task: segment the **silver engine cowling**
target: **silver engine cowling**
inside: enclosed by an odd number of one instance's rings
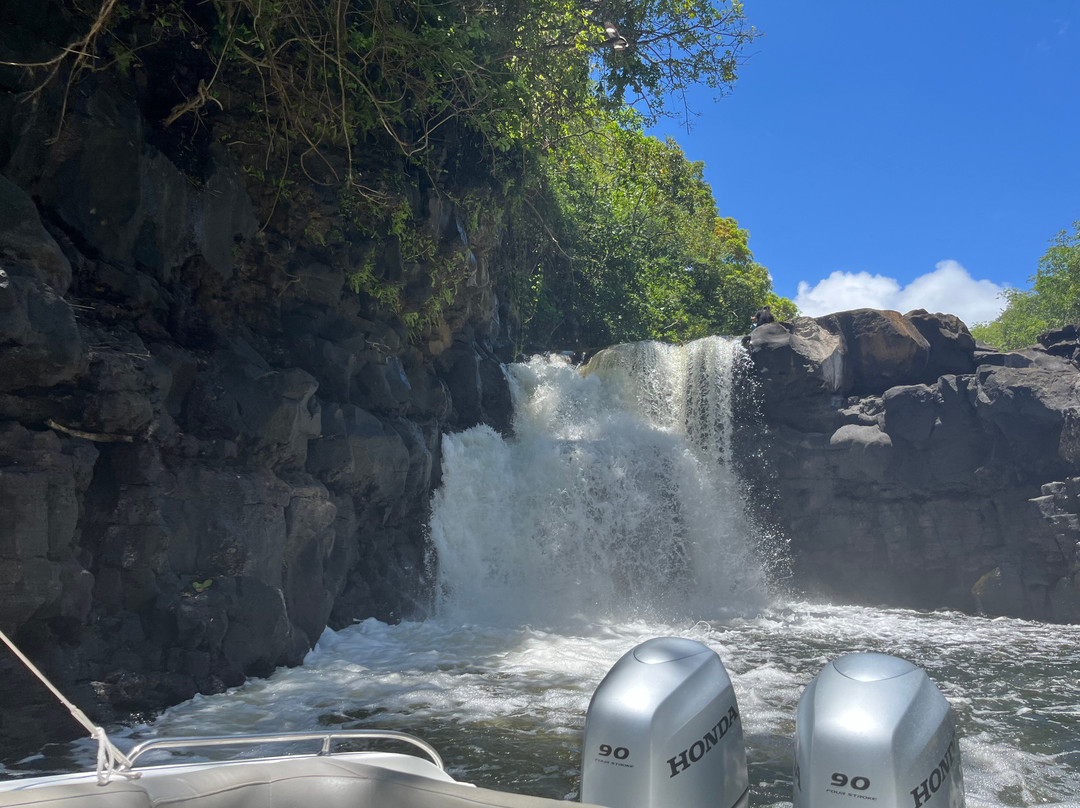
[[[648,640],[624,655],[607,674],[594,693],[587,714],[582,756],[581,801],[617,808],[730,808],[747,804],[748,777],[741,719],[730,679],[718,655],[708,647],[688,639],[667,637]]]
[[[924,671],[909,662],[886,654],[853,653],[834,660],[808,685],[799,702],[797,714],[794,777],[794,808],[915,808],[964,808],[964,792],[959,747],[952,708]]]

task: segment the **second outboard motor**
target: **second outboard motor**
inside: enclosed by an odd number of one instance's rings
[[[706,646],[689,639],[665,637],[648,640],[624,655],[612,668],[593,694],[587,716],[583,746],[581,801],[616,808],[744,808],[748,794],[748,775],[740,714],[730,679],[718,655]]]
[[[805,689],[797,709],[794,780],[794,808],[850,808],[863,804],[877,808],[964,808],[964,791],[959,747],[952,708],[923,670],[902,659],[878,653],[853,653],[832,661]]]

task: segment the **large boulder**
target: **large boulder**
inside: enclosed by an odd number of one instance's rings
[[[969,389],[970,377],[944,376],[935,384],[908,385],[891,388],[882,397],[882,427],[900,449],[900,462],[895,470],[899,478],[916,487],[928,485],[957,486],[962,489],[971,488],[973,470],[981,469],[991,456],[993,447],[977,420]]]
[[[893,386],[935,382],[942,375],[972,372],[974,365],[974,342],[963,323],[953,315],[929,314],[920,310],[901,316],[898,312],[861,309],[816,318],[798,317],[788,323],[771,323],[752,330],[747,344],[764,390],[764,407],[767,418],[803,431],[830,432],[842,423],[836,412],[844,407],[843,397],[879,395]]]
[[[807,591],[840,600],[928,608],[950,608],[1031,618],[1080,622],[1080,505],[1068,481],[1080,477],[1080,368],[1071,360],[1078,346],[1074,332],[1066,329],[1044,336],[1044,345],[1007,353],[976,345],[962,322],[950,315],[861,310],[761,327],[751,334],[748,346],[761,383],[774,495],[763,518],[790,537],[797,583]],[[844,366],[838,373],[819,347],[823,342],[815,328],[831,336]],[[826,383],[835,378],[852,380],[847,388]]]
[[[452,407],[449,417],[450,424],[456,428],[464,428],[479,423],[490,423],[503,433],[508,432],[512,418],[512,406],[507,382],[503,373],[501,362],[490,352],[474,344],[459,342],[442,352],[437,358],[436,367],[442,376],[447,379]]]
[[[72,307],[63,299],[72,279],[71,265],[56,242],[43,227],[35,205],[23,190],[0,175],[0,392],[20,390],[26,387],[48,387],[72,381],[86,370],[85,350]]]
[[[842,337],[823,328],[815,319],[800,317],[789,323],[769,323],[753,329],[747,345],[765,391],[763,399],[766,417],[804,431],[830,431],[835,421],[835,405],[849,392],[852,383],[849,364],[846,360],[846,345]]]
[[[846,346],[846,357],[851,379],[851,392],[858,395],[879,394],[892,386],[923,380],[929,362],[930,345],[915,326],[897,312],[860,309],[817,318],[817,322],[826,330],[840,337]]]
[[[100,608],[117,613],[134,613],[142,616],[137,657],[126,663],[134,671],[152,669],[147,660],[157,654],[172,658],[170,673],[195,679],[193,687],[203,689],[211,676],[232,685],[247,675],[266,675],[277,665],[298,663],[317,638],[344,581],[344,571],[333,568],[337,509],[325,487],[309,476],[294,474],[288,482],[266,470],[214,469],[197,460],[166,469],[155,453],[142,446],[118,445],[107,449],[106,463],[123,487],[110,509],[97,509],[87,521],[87,531],[97,549],[95,595]]]
[[[315,395],[319,382],[300,368],[274,368],[243,340],[234,340],[231,346],[214,354],[187,394],[182,423],[190,432],[236,442],[238,450],[248,450],[253,457],[273,468],[302,468],[306,461],[309,441],[320,434],[321,406]]]
[[[1048,354],[1065,358],[1080,367],[1080,324],[1070,324],[1058,329],[1050,330],[1039,335],[1037,339],[1039,343]]]
[[[323,479],[335,490],[348,491],[366,507],[385,508],[401,495],[411,474],[410,452],[405,440],[391,422],[385,422],[373,414],[352,405],[326,407],[321,420],[322,428],[320,436],[312,442],[308,466],[309,471]]]
[[[965,324],[955,315],[938,313],[931,314],[922,309],[917,309],[904,315],[903,319],[912,325],[929,345],[929,356],[923,372],[923,381],[932,382],[941,376],[953,374],[965,374],[973,372],[975,366],[974,359],[975,341]]]
[[[976,373],[977,386],[974,401],[975,413],[993,427],[993,434],[1006,445],[1014,458],[1026,466],[1047,470],[1052,474],[1066,466],[1080,462],[1080,373],[1073,366],[1070,373],[1064,369],[990,367]]]

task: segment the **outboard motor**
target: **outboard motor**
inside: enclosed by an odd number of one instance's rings
[[[581,801],[615,808],[744,808],[748,794],[748,775],[740,716],[731,681],[717,653],[693,640],[667,637],[648,640],[629,651],[614,665],[595,691],[588,709],[583,746]]]
[[[852,808],[861,804],[878,808],[964,808],[964,794],[959,745],[952,708],[923,670],[902,659],[879,653],[853,653],[832,661],[805,689],[797,709],[794,779],[794,808]]]

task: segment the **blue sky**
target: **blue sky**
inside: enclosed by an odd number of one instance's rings
[[[796,301],[805,314],[816,315],[861,306],[953,312],[970,324],[992,319],[1001,309],[1000,290],[1008,286],[1025,288],[1051,238],[1080,217],[1080,0],[832,0],[745,0],[745,16],[763,35],[752,45],[733,92],[716,102],[707,88],[690,96],[698,113],[689,132],[676,120],[665,123],[653,133],[675,137],[690,159],[703,161],[722,215],[734,217],[748,231],[755,258],[770,269],[775,292]]]

